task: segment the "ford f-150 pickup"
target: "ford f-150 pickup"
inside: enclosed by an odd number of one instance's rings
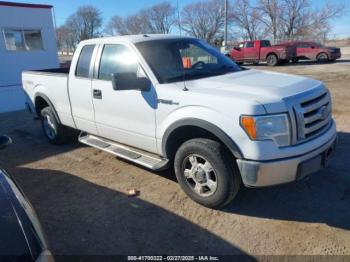
[[[45,135],[52,144],[62,144],[78,136],[79,141],[150,169],[157,170],[173,167],[178,181],[185,193],[200,204],[214,208],[219,208],[229,203],[236,195],[242,183],[248,187],[262,187],[295,181],[317,171],[326,165],[335,146],[336,138],[336,126],[332,116],[332,105],[330,93],[322,82],[299,76],[245,69],[238,66],[230,59],[205,42],[189,37],[154,35],[138,35],[93,39],[81,42],[74,55],[70,69],[51,69],[23,72],[23,86],[28,98],[27,106],[40,117]]]
[[[256,40],[252,41],[247,41],[239,43],[238,46],[234,47],[228,55],[236,62],[241,64],[245,62],[257,64],[261,61],[266,61],[268,66],[275,66],[279,64],[287,63],[296,56],[296,51],[295,47],[290,45],[286,46],[282,45],[276,45],[272,46],[268,40]]]

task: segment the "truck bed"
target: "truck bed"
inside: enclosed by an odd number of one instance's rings
[[[36,99],[35,94],[44,94],[50,101],[50,102],[54,107],[57,112],[62,123],[69,126],[73,126],[74,124],[71,114],[70,104],[68,90],[68,82],[69,68],[52,68],[54,69],[49,69],[30,71],[24,71],[22,74],[22,82],[24,90],[27,95],[28,102],[32,109],[34,108],[35,100]]]

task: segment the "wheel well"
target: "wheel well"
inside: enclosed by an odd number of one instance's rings
[[[278,55],[276,53],[272,52],[268,53],[266,56],[266,60],[267,58],[267,57],[271,55],[275,55],[277,58],[278,60]]]
[[[172,131],[170,135],[168,137],[165,147],[165,152],[168,159],[174,159],[176,153],[179,147],[185,142],[191,139],[198,138],[205,138],[214,140],[219,142],[226,148],[229,153],[231,153],[229,149],[216,135],[205,129],[197,126],[181,126]]]
[[[41,114],[42,109],[44,109],[44,108],[49,106],[48,102],[43,98],[40,96],[39,96],[35,98],[35,109],[38,116],[42,115]]]

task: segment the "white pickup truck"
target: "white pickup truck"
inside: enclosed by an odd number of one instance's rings
[[[208,44],[194,38],[158,35],[138,35],[93,39],[81,42],[74,55],[70,69],[53,69],[23,72],[23,86],[28,98],[27,107],[41,118],[43,131],[52,144],[62,144],[79,135],[79,141],[153,170],[158,170],[173,166],[180,186],[192,199],[207,207],[218,208],[229,203],[236,196],[242,182],[246,187],[262,187],[295,181],[319,170],[326,164],[336,144],[336,126],[332,116],[332,106],[330,93],[322,82],[303,77],[241,68]]]

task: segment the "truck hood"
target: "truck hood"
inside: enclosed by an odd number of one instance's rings
[[[256,70],[252,69],[234,73],[191,81],[186,82],[186,87],[193,92],[199,92],[213,96],[223,96],[229,99],[239,99],[258,102],[263,105],[268,113],[273,113],[277,111],[281,112],[286,110],[284,99],[307,91],[309,92],[313,89],[317,90],[325,88],[322,82],[308,78],[299,76],[279,73]]]

